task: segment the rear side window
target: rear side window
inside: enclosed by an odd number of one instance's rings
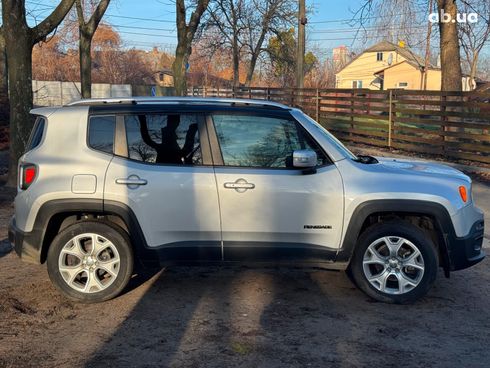
[[[89,133],[88,143],[91,148],[104,152],[112,154],[114,149],[115,121],[115,116],[92,116],[89,121]]]
[[[198,115],[190,114],[143,114],[139,115],[128,115],[124,117],[128,147],[129,158],[147,163],[158,164],[185,165],[202,165],[202,156],[200,146],[198,124]]]
[[[28,144],[25,151],[29,151],[37,147],[38,147],[42,140],[45,126],[46,122],[45,118],[41,117],[38,117],[34,125]]]

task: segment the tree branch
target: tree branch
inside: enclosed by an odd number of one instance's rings
[[[60,24],[72,7],[75,1],[76,0],[62,0],[58,6],[54,9],[52,13],[36,26],[30,29],[31,34],[32,44],[34,45],[44,39]]]

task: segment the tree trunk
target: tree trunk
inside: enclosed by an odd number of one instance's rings
[[[59,25],[73,5],[74,0],[62,0],[50,14],[41,22],[31,29],[27,24],[26,19],[25,1],[16,0],[2,0],[2,31],[5,41],[5,46],[7,54],[9,98],[10,102],[10,134],[9,171],[7,181],[7,186],[15,186],[17,181],[17,161],[24,152],[33,124],[33,117],[29,114],[33,103],[32,80],[32,46],[42,40]]]
[[[176,50],[175,59],[172,65],[175,93],[176,96],[187,96],[187,87],[185,71],[185,64],[188,59],[188,55],[186,58],[185,46],[179,45]]]
[[[5,45],[5,41],[2,34],[1,36],[0,34],[0,93],[3,95],[8,93],[8,77],[7,58]]]
[[[7,58],[5,46],[5,41],[2,35],[0,33],[0,125],[7,125],[9,121],[9,110],[8,87],[8,75]]]
[[[239,70],[240,58],[237,37],[235,36],[233,40],[233,45],[232,49],[233,57],[233,87],[237,87],[240,85],[239,74]]]
[[[477,71],[479,54],[478,52],[475,52],[472,60],[470,68],[469,81],[469,85],[471,89],[472,90],[476,88],[476,82],[475,80]]]
[[[256,66],[258,58],[258,53],[254,53],[251,58],[249,67],[247,73],[246,81],[245,83],[247,87],[250,87],[252,82],[253,76]]]
[[[32,45],[29,35],[20,27],[15,34],[6,35],[6,43],[8,52],[7,57],[7,62],[9,66],[8,80],[10,96],[10,136],[9,169],[7,181],[7,186],[16,186],[17,180],[17,164],[20,157],[24,152],[33,124],[34,119],[29,112],[32,107],[33,102],[32,81]]]
[[[441,85],[441,90],[446,91],[462,91],[462,73],[460,56],[458,32],[456,23],[457,9],[456,0],[437,0],[439,14],[443,11],[451,16],[451,21],[445,22],[441,19],[439,20],[440,38],[441,72],[442,76]]]
[[[92,64],[91,55],[91,47],[92,39],[91,35],[87,34],[83,29],[80,29],[79,49],[80,65],[81,89],[81,93],[83,98],[91,98],[91,86],[92,82],[91,75],[91,68]]]

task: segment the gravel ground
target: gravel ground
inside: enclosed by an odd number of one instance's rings
[[[413,305],[405,306],[389,305],[373,302],[354,287],[344,273],[312,269],[258,268],[249,267],[171,268],[152,274],[135,276],[128,291],[114,300],[99,305],[81,305],[64,300],[49,282],[45,266],[24,264],[9,250],[6,227],[12,212],[12,192],[0,187],[0,321],[0,367],[262,367],[361,367],[366,366],[403,367],[490,367],[490,262],[486,260],[472,268],[452,274],[450,279],[445,279],[441,272],[433,288],[425,298]],[[490,185],[476,184],[475,197],[478,204],[490,215]]]

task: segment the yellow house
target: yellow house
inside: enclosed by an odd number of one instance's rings
[[[424,60],[407,48],[399,46],[387,41],[383,41],[367,49],[348,63],[343,69],[336,74],[336,88],[363,88],[377,90],[401,88],[408,89],[423,89],[422,75],[424,68]],[[441,90],[441,69],[429,64],[427,75],[427,90]]]

